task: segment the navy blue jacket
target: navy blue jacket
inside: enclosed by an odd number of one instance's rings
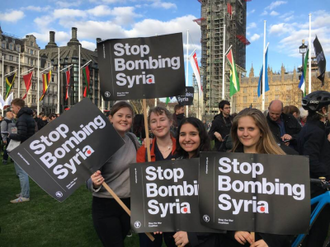
[[[17,120],[16,124],[17,130],[17,134],[10,134],[10,139],[19,141],[23,142],[33,135],[35,132],[35,121],[32,116],[33,115],[33,111],[29,108],[28,107],[24,107],[19,110],[19,111],[17,115]]]

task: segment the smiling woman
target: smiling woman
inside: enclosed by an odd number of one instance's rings
[[[101,169],[95,172],[87,182],[87,186],[93,193],[92,214],[94,227],[98,235],[104,246],[124,246],[124,240],[130,228],[130,217],[111,196],[102,185],[105,182],[116,194],[129,209],[130,205],[130,192],[129,165],[136,162],[136,150],[139,145],[138,141],[135,135],[128,132],[132,126],[133,110],[130,104],[124,101],[118,101],[111,109],[109,118],[114,128],[124,140],[125,144],[103,165]]]

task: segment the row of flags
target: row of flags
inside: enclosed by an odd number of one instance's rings
[[[11,94],[12,96],[11,90],[14,84],[16,77],[16,72],[14,72],[7,76],[5,76],[6,90],[4,94],[5,95],[4,99],[0,94],[0,107],[2,110],[5,105],[4,104],[9,97]],[[89,96],[90,86],[90,71],[88,66],[85,66],[82,70],[84,85],[84,97],[88,97]],[[52,77],[52,72],[50,69],[47,73],[43,73],[42,75],[43,89],[41,97],[40,96],[39,101],[43,100],[46,94],[50,84]],[[69,99],[71,85],[70,80],[71,76],[70,69],[66,69],[64,76],[64,80],[66,87],[65,100]],[[26,97],[31,87],[33,74],[33,69],[32,71],[25,75],[23,75],[23,79],[25,84],[26,90],[26,94],[22,97],[23,101]]]

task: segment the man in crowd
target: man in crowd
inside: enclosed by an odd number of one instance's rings
[[[221,151],[225,151],[224,139],[230,134],[232,123],[233,118],[230,115],[230,109],[231,109],[229,101],[225,100],[221,100],[223,101],[220,101],[219,106],[220,114],[219,114],[215,116],[210,129],[209,134],[211,140],[215,140],[215,150]]]
[[[272,132],[277,143],[281,145],[283,144],[290,147],[295,148],[297,145],[297,137],[301,129],[301,127],[297,120],[292,115],[283,113],[283,103],[279,100],[273,100],[270,104],[268,108],[268,113],[267,118],[268,124]]]
[[[17,120],[16,125],[17,129],[17,133],[10,133],[8,137],[12,140],[20,141],[22,143],[30,137],[35,133],[35,121],[32,116],[33,116],[33,111],[29,108],[25,106],[25,101],[19,98],[15,98],[17,99],[12,100],[11,104],[13,113],[16,114]],[[19,178],[20,182],[21,190],[20,194],[18,194],[16,199],[9,201],[12,203],[17,203],[26,202],[30,200],[30,193],[29,178],[27,174],[21,167],[14,163],[16,173]]]
[[[10,141],[10,140],[8,137],[8,136],[11,132],[13,126],[14,128],[15,124],[13,122],[13,118],[14,116],[12,112],[13,111],[8,110],[4,119],[1,123],[1,135],[4,147],[3,160],[2,162],[3,164],[7,164],[8,160],[8,154],[6,150],[7,147]]]

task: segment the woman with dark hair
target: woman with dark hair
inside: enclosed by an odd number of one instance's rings
[[[174,157],[176,148],[176,142],[175,138],[171,134],[170,130],[172,123],[172,115],[166,108],[157,106],[149,110],[148,116],[148,120],[149,126],[154,137],[151,141],[150,148],[151,161],[171,160]],[[163,239],[167,247],[176,247],[173,237],[173,233],[166,233],[160,234],[154,234],[155,239],[153,242],[144,234],[139,234],[140,244],[141,247],[162,247]],[[139,148],[137,155],[137,163],[147,162],[147,150],[144,145]]]
[[[178,128],[177,149],[177,155],[180,157],[177,159],[183,159],[198,158],[201,151],[210,151],[210,140],[206,130],[202,122],[198,119],[193,117],[189,117],[182,120],[182,121]],[[174,239],[177,246],[192,246],[207,247],[218,246],[217,244],[218,238],[216,234],[210,233],[199,233],[191,232],[179,231],[174,234]]]
[[[247,108],[243,110],[234,118],[231,133],[233,144],[232,152],[238,152],[260,154],[270,154],[285,155],[284,151],[278,146],[273,136],[267,123],[267,120],[261,111],[253,108]],[[251,246],[255,247],[258,246],[262,247],[273,246],[279,247],[286,246],[290,246],[291,236],[260,233],[255,233],[255,238],[254,240],[250,232],[244,231],[228,231],[226,235],[223,235],[221,243],[225,246],[237,247],[240,246]]]
[[[139,145],[136,136],[128,131],[131,129],[133,117],[133,110],[130,104],[124,101],[118,101],[111,109],[109,119],[114,128],[123,139],[125,143],[103,166],[100,170],[96,171],[87,182],[88,188],[93,192],[92,215],[94,227],[98,235],[104,246],[116,246],[120,247],[124,246],[124,240],[130,229],[130,217],[107,191],[102,185],[103,181],[111,188],[129,209],[130,207],[130,188],[129,165],[136,162],[136,150]]]

